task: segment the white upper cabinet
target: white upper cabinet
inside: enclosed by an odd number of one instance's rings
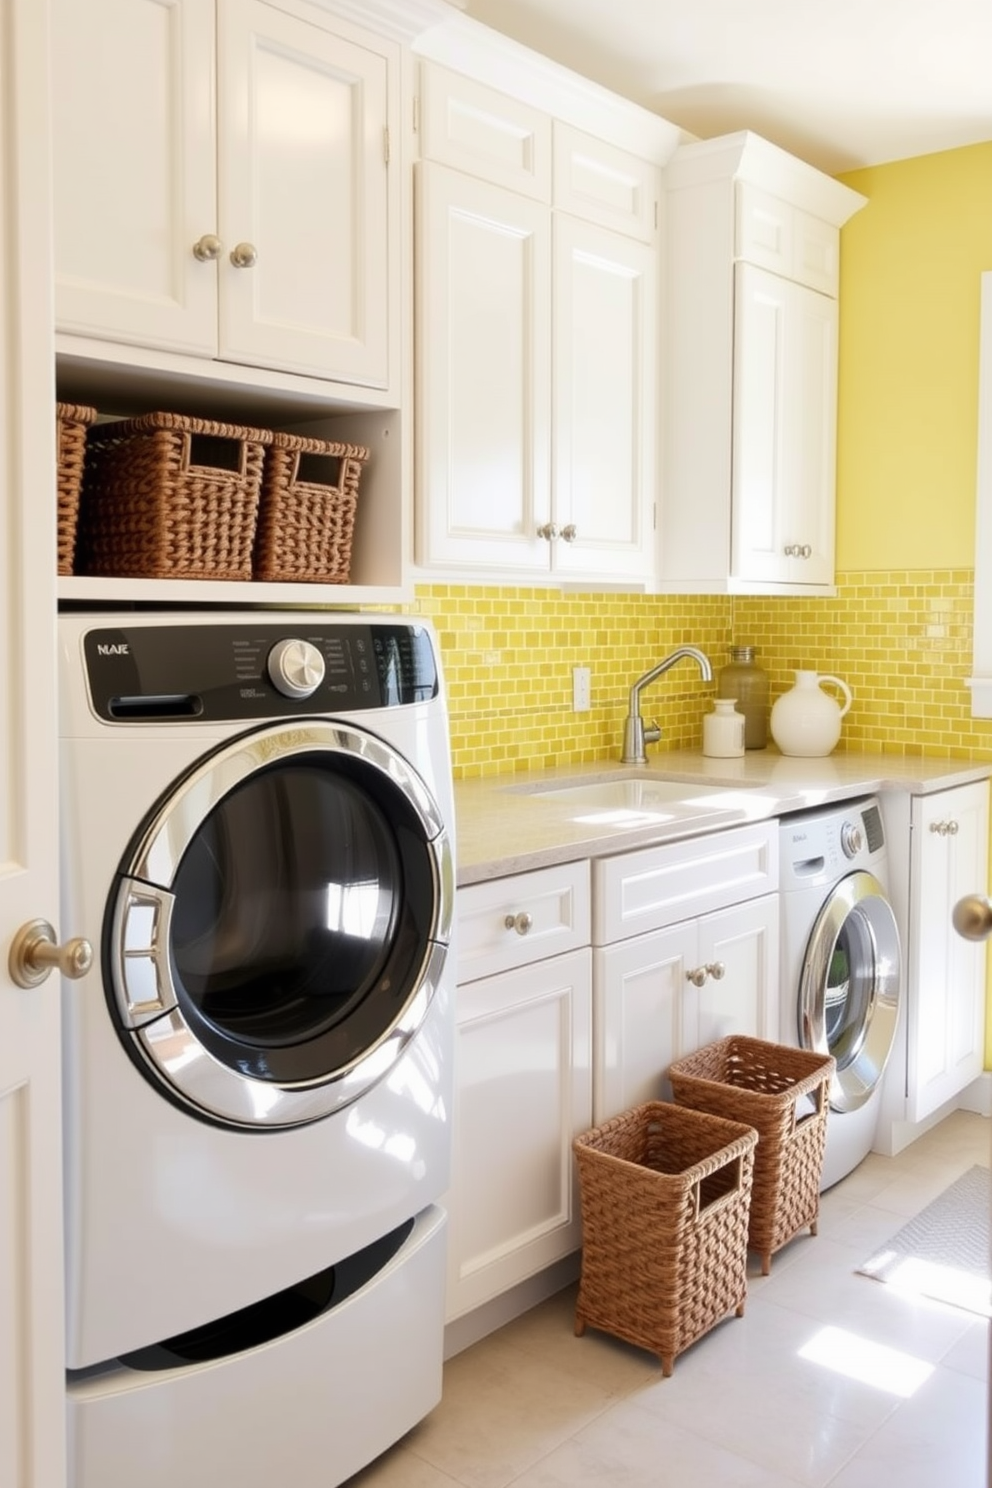
[[[398,171],[389,172],[390,137],[399,147],[397,109],[400,46],[385,36],[362,30],[302,0],[122,0],[53,0],[56,320],[60,332],[385,390],[397,373],[391,363],[390,320],[398,287]]]
[[[658,171],[650,162],[479,82],[427,63],[421,67],[421,162],[417,168],[417,559],[426,571],[482,578],[521,576],[649,584],[653,574],[656,427]]]
[[[840,227],[866,199],[750,133],[680,147],[666,169],[666,231],[664,447],[666,451],[658,551],[659,584],[663,590],[744,593],[828,592],[833,584]]]

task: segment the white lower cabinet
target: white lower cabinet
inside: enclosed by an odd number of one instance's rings
[[[594,1124],[644,1101],[672,1098],[664,1072],[673,1059],[732,1033],[778,1040],[777,970],[779,930],[777,894],[770,894],[697,919],[692,919],[594,951]]]
[[[447,1316],[448,1322],[488,1301],[576,1250],[581,1240],[576,1173],[571,1148],[573,1137],[590,1126],[592,1109],[591,970],[588,863],[582,862],[459,889],[459,985],[457,989],[453,1173],[447,1204],[450,1217]]]
[[[664,1072],[673,1059],[732,1033],[777,1040],[779,1031],[778,827],[774,821],[600,860],[593,864],[594,1012],[594,1123],[646,1100],[671,1098]]]
[[[918,1122],[951,1099],[981,1074],[984,1065],[986,944],[965,940],[954,931],[951,918],[956,901],[966,895],[988,893],[989,783],[983,781],[912,799],[911,815],[910,898],[908,955],[907,1086],[909,1119]]]
[[[571,863],[460,888],[457,895],[458,945],[453,1176],[447,1202],[450,1218],[447,1320],[452,1322],[577,1250],[582,1242],[573,1137],[609,1116],[647,1099],[666,1098],[664,1074],[672,1059],[732,1032],[778,1038],[778,829],[772,821],[588,862]]]

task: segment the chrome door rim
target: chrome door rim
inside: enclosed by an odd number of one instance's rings
[[[844,1114],[863,1107],[878,1087],[893,1048],[897,1025],[901,977],[901,960],[898,931],[892,907],[879,880],[870,872],[855,871],[835,885],[819,912],[810,935],[800,975],[798,1018],[801,1047],[831,1055],[826,1028],[826,993],[830,962],[843,926],[853,913],[864,916],[875,949],[873,1001],[854,1058],[842,1068],[838,1065],[831,1082],[829,1097],[831,1109]]]
[[[290,726],[276,725],[244,735],[204,759],[182,779],[160,804],[123,865],[111,911],[107,955],[114,1006],[130,1047],[173,1101],[219,1124],[255,1129],[294,1126],[317,1120],[350,1103],[382,1079],[400,1059],[423,1024],[441,982],[450,943],[454,903],[454,873],[451,846],[438,805],[424,780],[396,751],[365,732],[337,722],[310,720]],[[355,1061],[321,1079],[294,1086],[260,1081],[226,1066],[204,1047],[187,1021],[173,983],[168,929],[173,899],[170,889],[184,854],[207,816],[232,789],[272,763],[328,754],[358,757],[404,795],[419,822],[432,876],[433,918],[420,966],[398,1015]]]

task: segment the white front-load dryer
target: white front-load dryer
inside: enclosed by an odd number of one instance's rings
[[[782,818],[780,829],[782,1039],[787,1045],[834,1055],[837,1067],[830,1087],[826,1142],[821,1188],[828,1188],[852,1171],[870,1152],[879,1116],[883,1077],[894,1043],[901,1002],[902,968],[898,927],[886,888],[887,858],[880,807],[871,797],[793,814]]]
[[[236,1434],[246,1462],[321,1488],[347,1477],[408,1429],[439,1399],[443,1337],[445,1221],[438,1202],[449,1183],[452,1028],[453,807],[447,713],[435,635],[428,624],[402,616],[253,612],[63,614],[60,618],[63,921],[95,946],[93,971],[64,989],[67,1359],[75,1488],[223,1482]],[[140,1467],[121,1445],[142,1432],[148,1430]]]

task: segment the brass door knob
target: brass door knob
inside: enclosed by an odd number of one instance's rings
[[[79,979],[89,971],[93,962],[93,951],[89,941],[81,937],[74,938],[61,945],[57,943],[53,927],[41,918],[25,924],[16,934],[10,948],[8,965],[11,978],[19,987],[32,988],[43,982],[54,968],[67,979]]]
[[[952,912],[952,923],[955,930],[964,938],[974,941],[985,941],[992,933],[992,904],[989,899],[978,895],[968,895],[959,900],[955,905]]]

